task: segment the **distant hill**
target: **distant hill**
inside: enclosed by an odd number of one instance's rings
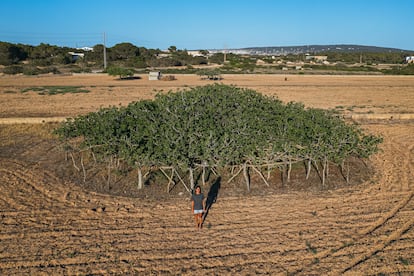
[[[374,53],[393,53],[410,52],[414,52],[414,51],[410,50],[406,50],[393,48],[357,45],[340,44],[336,45],[315,45],[293,46],[281,46],[259,47],[253,47],[234,49],[211,50],[210,52],[225,52],[223,51],[239,54],[264,55],[281,55],[294,54],[315,53],[328,52],[359,53],[369,52]]]

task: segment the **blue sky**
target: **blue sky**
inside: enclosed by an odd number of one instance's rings
[[[205,49],[240,48],[258,46],[280,46],[326,44],[354,44],[389,47],[414,50],[414,0],[223,0],[59,0],[0,0],[0,41],[37,45],[43,42],[54,45],[74,47],[92,46],[103,43],[103,33],[106,33],[106,43],[109,47],[122,42],[130,42],[135,45],[150,48],[166,49],[173,45],[180,49]]]

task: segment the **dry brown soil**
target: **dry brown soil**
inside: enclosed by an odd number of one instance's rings
[[[269,95],[277,95],[282,101],[300,101],[311,107],[335,108],[360,121],[364,129],[370,132],[383,135],[382,151],[371,158],[376,174],[360,185],[327,191],[275,193],[257,196],[219,196],[209,212],[203,231],[194,231],[188,197],[176,197],[160,201],[105,195],[86,190],[71,182],[62,180],[55,171],[46,169],[42,164],[47,162],[47,156],[36,156],[36,152],[54,151],[48,143],[38,142],[39,131],[30,132],[31,126],[26,124],[24,136],[3,126],[0,130],[0,275],[85,275],[129,274],[136,275],[166,274],[183,275],[203,274],[214,275],[251,275],[260,274],[283,275],[412,275],[414,271],[414,124],[412,120],[414,112],[414,77],[378,76],[289,76],[287,82],[282,75],[225,75],[222,82],[251,88]],[[45,121],[44,117],[54,120],[94,111],[101,106],[124,104],[134,100],[153,97],[158,89],[168,90],[210,83],[191,75],[178,75],[176,82],[148,81],[145,76],[137,80],[119,81],[107,76],[91,75],[76,76],[0,77],[0,115],[3,123],[23,122],[32,117],[32,123]],[[35,92],[20,93],[22,88],[49,85],[78,85],[92,91],[86,94],[39,95]]]

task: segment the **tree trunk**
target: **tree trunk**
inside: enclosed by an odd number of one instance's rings
[[[212,166],[211,165],[210,170],[215,176],[218,176],[220,174],[216,171],[215,167]]]
[[[139,167],[137,168],[138,172],[137,176],[138,180],[138,188],[139,190],[143,188],[143,180],[142,171],[141,167]]]
[[[202,170],[202,183],[204,187],[205,185],[205,176],[206,166],[203,165]]]
[[[325,187],[326,176],[327,164],[326,158],[324,158],[324,160],[322,162],[322,186]]]
[[[163,168],[159,167],[161,168],[159,168],[160,170],[168,180],[167,188],[167,192],[170,193],[171,190],[175,187],[176,183],[173,178],[174,176],[174,168],[170,168],[171,170],[171,176],[170,176],[165,172]],[[170,186],[172,182],[173,184],[173,186],[170,190]]]
[[[292,162],[289,160],[287,172],[287,182],[289,183],[291,179],[290,179],[292,167]]]
[[[80,171],[79,167],[77,167],[73,154],[74,153],[70,153],[70,154],[74,168],[78,171]]]
[[[232,172],[232,177],[226,182],[229,183],[243,170],[243,166],[241,166],[239,170],[238,170],[236,174],[233,174]]]
[[[271,169],[272,169],[270,165],[268,165],[267,168],[267,180],[269,180],[271,176]]]
[[[350,170],[350,166],[348,161],[347,163],[347,167],[346,176],[346,180],[347,184],[349,184],[349,180]]]
[[[91,149],[91,153],[95,164],[97,163],[97,160],[95,155]]]
[[[108,161],[107,172],[108,173],[107,180],[107,184],[108,190],[110,186],[111,174],[111,168],[112,158],[109,163]]]
[[[246,185],[249,192],[250,190],[250,184],[249,169],[246,163],[244,163],[243,166],[243,173],[246,183]]]
[[[324,188],[325,184],[325,164],[323,164],[322,177],[322,185]]]
[[[326,177],[328,177],[330,172],[329,164],[329,160],[327,158],[325,162],[326,162]]]
[[[261,171],[255,167],[253,166],[252,165],[253,170],[257,172],[261,178],[268,187],[270,187],[269,183],[268,182]]]
[[[177,171],[177,170],[174,169],[174,172],[187,191],[187,192],[191,193],[192,191],[192,190],[188,188],[183,180]]]
[[[190,187],[192,191],[193,191],[195,187],[194,178],[194,169],[190,167],[188,169],[189,171],[189,175]]]
[[[312,162],[310,158],[307,162],[307,169],[306,176],[306,180],[308,180],[310,175],[311,169],[311,162]]]
[[[318,166],[318,161],[313,161],[313,164],[316,171],[321,181],[322,182],[323,182],[322,175],[323,171],[321,174],[321,172]],[[322,161],[321,162],[322,164]]]
[[[82,168],[83,174],[83,181],[85,184],[86,180],[86,172],[83,161],[83,155],[81,152],[81,158],[80,160]]]

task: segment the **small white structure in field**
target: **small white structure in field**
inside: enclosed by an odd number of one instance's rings
[[[149,80],[159,80],[161,77],[161,73],[158,71],[154,71],[156,72],[149,72]]]
[[[72,62],[78,61],[77,60],[80,58],[84,58],[85,53],[84,55],[84,53],[69,52],[67,53],[71,56]]]
[[[199,51],[201,50],[191,50],[187,51],[187,54],[192,56],[195,57],[202,57],[206,56],[204,55]]]

